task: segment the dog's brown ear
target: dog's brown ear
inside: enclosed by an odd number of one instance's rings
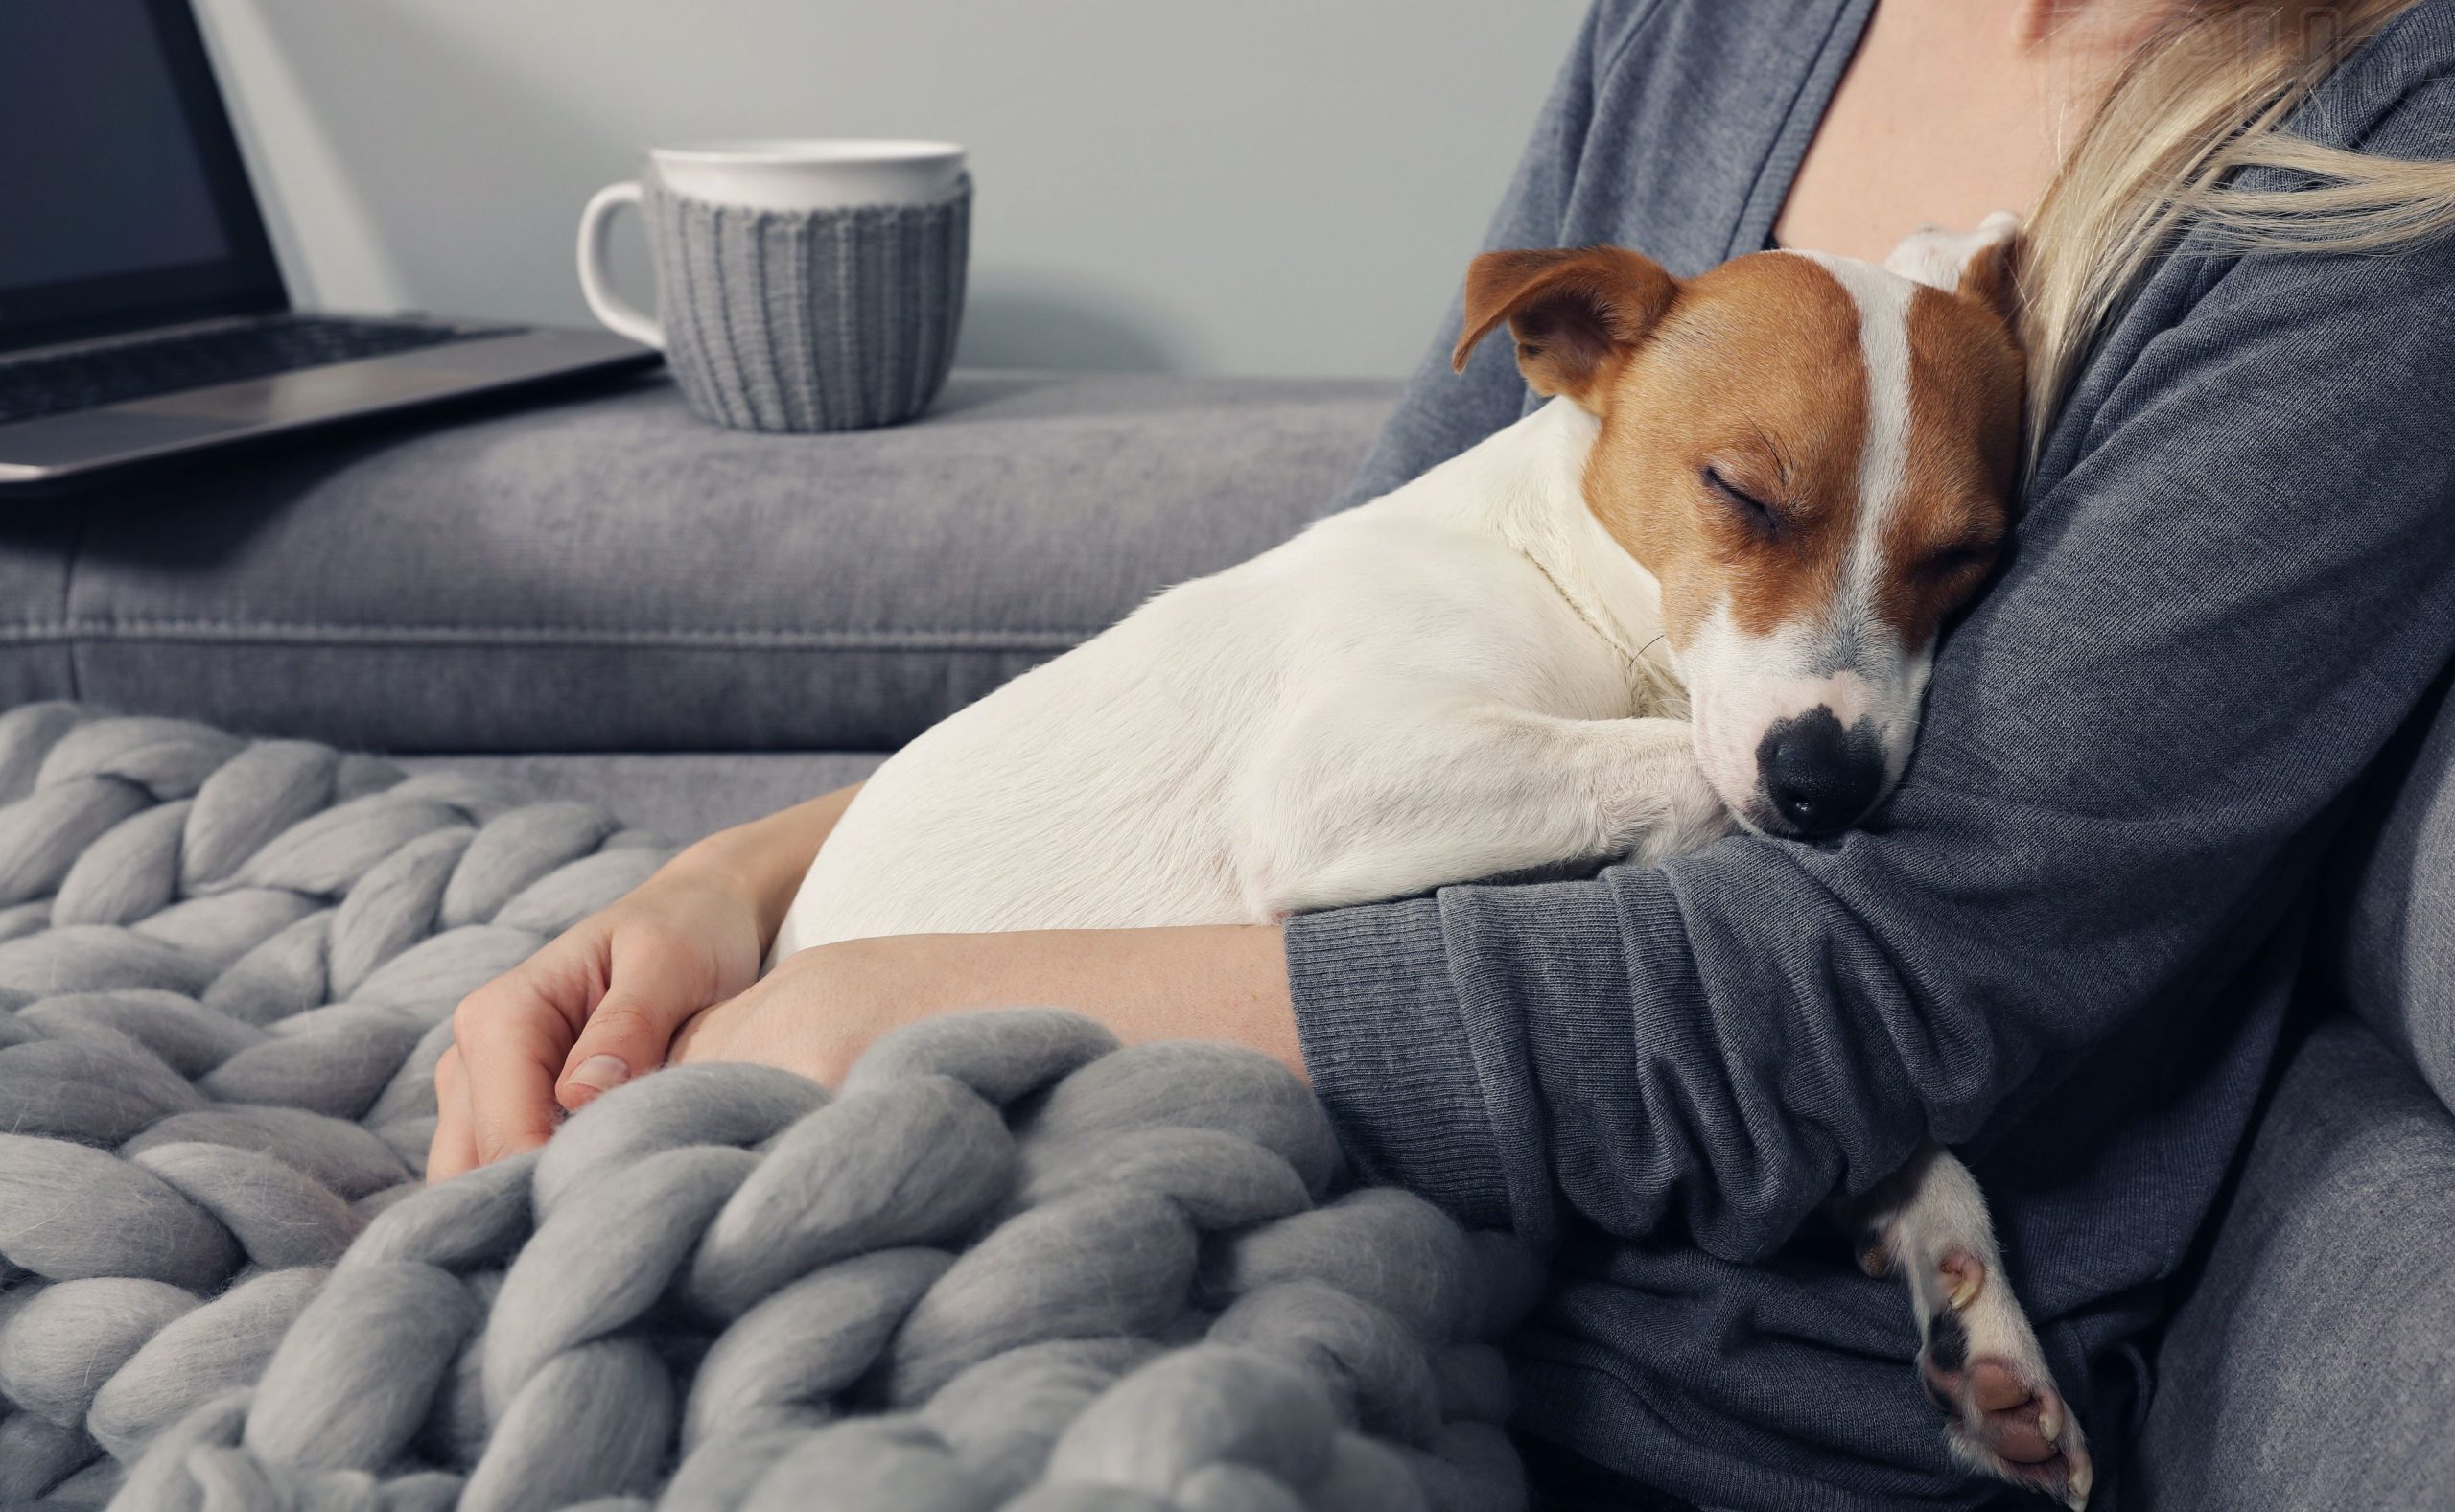
[[[1663,317],[1676,295],[1677,284],[1658,264],[1631,250],[1607,245],[1578,248],[1499,251],[1479,255],[1470,266],[1465,286],[1463,330],[1453,354],[1453,366],[1461,372],[1474,346],[1505,320],[1516,337],[1519,367],[1531,387],[1546,395],[1564,395],[1587,408],[1599,410],[1609,381]]]
[[[1986,216],[1974,230],[1959,234],[1929,223],[1910,233],[1888,256],[1883,266],[1890,271],[1977,303],[1995,314],[2019,341],[2022,311],[2021,280],[2026,246],[2025,232],[2020,216],[2001,210]]]
[[[1962,267],[1955,292],[1988,307],[2002,320],[2018,344],[2021,338],[2022,319],[2020,280],[2026,237],[2016,228],[1978,246]]]

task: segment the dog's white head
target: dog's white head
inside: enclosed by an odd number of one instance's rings
[[[1684,282],[1635,252],[1607,246],[1484,254],[1470,269],[1457,362],[1504,320],[1516,336],[1520,369],[1539,392],[1569,397],[1602,422],[1584,477],[1587,503],[1611,535],[1660,581],[1667,641],[1690,694],[1699,761],[1732,811],[1753,829],[1791,836],[1831,835],[1861,820],[1898,781],[1913,745],[1938,629],[1984,582],[2006,533],[2017,465],[2023,371],[2013,311],[2017,221],[1999,215],[1968,237],[1920,232],[1882,266],[1812,253],[1749,254]]]

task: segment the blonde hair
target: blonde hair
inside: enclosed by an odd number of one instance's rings
[[[2378,251],[2455,228],[2455,163],[2398,159],[2325,147],[2281,130],[2281,123],[2348,54],[2419,0],[2186,0],[2132,55],[2061,167],[2031,221],[2022,282],[2024,335],[2029,353],[2028,427],[2032,461],[2090,350],[2137,287],[2153,258],[2172,246],[2185,226],[2211,231],[2221,250]],[[2226,181],[2236,170],[2280,168],[2307,177],[2302,189],[2243,189]]]

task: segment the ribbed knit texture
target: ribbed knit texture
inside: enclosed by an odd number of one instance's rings
[[[933,400],[949,371],[960,324],[967,273],[971,180],[967,174],[949,198],[928,205],[886,205],[801,213],[723,205],[677,195],[650,178],[645,204],[669,363],[690,408],[704,419],[735,429],[766,431],[828,431],[893,425],[918,417]]]

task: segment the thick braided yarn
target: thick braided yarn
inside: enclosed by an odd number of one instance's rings
[[[1520,1507],[1496,1337],[1531,1301],[1536,1271],[1525,1254],[1395,1191],[1340,1189],[1337,1151],[1318,1105],[1291,1075],[1250,1052],[1193,1042],[1122,1048],[1079,1016],[1027,1008],[926,1021],[877,1045],[832,1096],[804,1078],[753,1065],[673,1067],[602,1097],[538,1152],[428,1189],[418,1180],[452,1005],[565,925],[634,886],[666,852],[596,813],[292,742],[246,743],[201,727],[44,704],[0,714],[0,1504],[223,1509],[876,1508],[1232,1512]]]

